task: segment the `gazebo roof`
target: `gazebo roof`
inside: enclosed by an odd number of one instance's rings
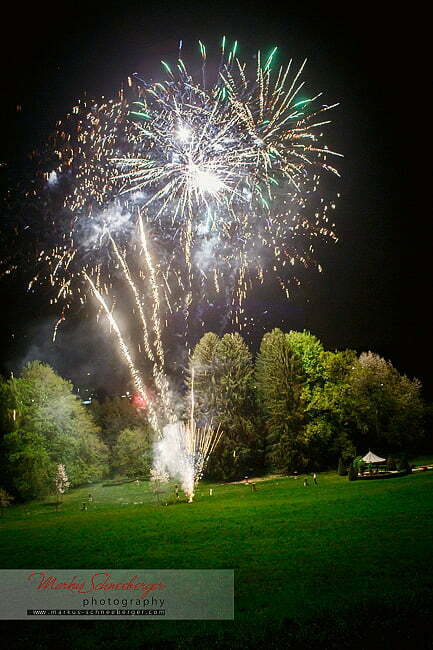
[[[370,451],[361,459],[365,462],[370,463],[374,463],[385,462],[386,459],[379,457]]]

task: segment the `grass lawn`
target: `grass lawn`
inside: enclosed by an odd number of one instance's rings
[[[12,647],[55,648],[178,648],[313,647],[400,647],[424,647],[431,629],[433,569],[433,471],[388,480],[350,482],[334,473],[319,474],[319,487],[304,487],[302,479],[282,478],[257,483],[256,493],[243,484],[213,485],[213,497],[208,496],[209,483],[200,487],[197,502],[158,507],[147,483],[79,489],[67,494],[59,512],[41,501],[10,508],[0,523],[1,568],[105,568],[158,569],[235,568],[235,622],[146,621],[6,622],[2,624],[3,635]],[[90,492],[94,498],[87,512],[80,511],[80,504]]]

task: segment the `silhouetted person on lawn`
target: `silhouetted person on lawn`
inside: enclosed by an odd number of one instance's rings
[[[179,500],[179,488],[177,484],[175,487],[175,491],[176,499]]]
[[[313,481],[314,485],[318,486],[317,474],[314,471],[313,476]]]
[[[304,482],[303,485],[305,486],[309,486],[308,478],[306,478],[308,477],[304,478]]]

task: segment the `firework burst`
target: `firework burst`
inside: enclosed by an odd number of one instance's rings
[[[202,61],[200,80],[196,80],[184,63],[181,47],[176,65],[162,64],[166,79],[148,84],[137,77],[129,78],[127,88],[111,101],[78,103],[64,124],[59,122],[57,149],[59,164],[56,174],[66,179],[65,208],[73,215],[65,246],[56,252],[53,276],[60,281],[59,299],[75,289],[69,268],[71,258],[86,240],[89,263],[106,283],[113,260],[109,233],[130,247],[131,223],[144,222],[161,254],[160,290],[169,311],[184,309],[187,316],[193,303],[213,302],[219,293],[228,304],[232,320],[242,327],[242,305],[254,280],[262,282],[266,274],[274,274],[287,294],[293,275],[283,269],[313,263],[316,238],[335,238],[331,214],[336,201],[326,201],[320,194],[320,179],[323,172],[339,175],[331,161],[342,155],[329,149],[324,139],[328,112],[338,104],[324,104],[321,92],[306,99],[303,76],[305,62],[297,69],[291,61],[284,67],[275,67],[276,48],[265,58],[258,52],[256,69],[251,70],[237,57],[237,42],[230,49],[223,38],[219,65],[209,65],[205,46],[199,43]],[[210,84],[207,80],[209,67],[214,79]]]
[[[240,329],[246,324],[244,301],[255,282],[263,282],[266,274],[273,274],[287,294],[290,280],[297,281],[284,267],[309,264],[313,259],[316,238],[336,239],[330,214],[336,203],[321,196],[320,183],[323,173],[339,176],[332,161],[342,155],[329,149],[324,138],[328,112],[338,104],[325,104],[320,93],[307,97],[302,76],[306,65],[276,67],[276,48],[265,58],[259,52],[253,70],[238,58],[236,42],[231,48],[223,38],[217,64],[209,63],[205,46],[200,42],[201,64],[199,79],[187,69],[181,50],[174,66],[162,62],[165,78],[156,82],[146,82],[134,75],[114,99],[79,102],[57,128],[54,149],[57,162],[45,177],[49,190],[62,199],[62,209],[48,215],[47,238],[38,255],[38,268],[28,287],[47,280],[52,289],[51,301],[62,306],[54,334],[71,306],[92,297],[113,331],[139,393],[146,392],[140,362],[146,358],[158,396],[148,411],[153,428],[160,433],[165,423],[176,422],[167,378],[164,336],[170,318],[180,314],[187,348],[189,320],[200,321],[206,304],[210,307],[220,300],[227,314]],[[197,439],[196,429],[191,422],[187,434]],[[128,326],[123,320],[129,314]]]

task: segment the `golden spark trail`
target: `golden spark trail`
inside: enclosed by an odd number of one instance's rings
[[[168,381],[164,371],[165,361],[164,350],[161,335],[160,302],[157,282],[154,268],[148,247],[141,213],[138,220],[139,226],[140,238],[150,277],[150,282],[153,299],[153,328],[155,336],[155,347],[157,354],[157,360],[154,365],[154,377],[160,392],[165,417],[168,422],[173,422],[175,418],[170,403]]]
[[[143,333],[143,340],[146,353],[150,361],[154,361],[154,356],[150,346],[147,323],[145,317],[141,298],[137,288],[133,280],[127,264],[123,256],[120,252],[114,240],[109,232],[107,232],[116,255],[122,267],[126,279],[133,293],[140,317]]]
[[[113,315],[104,298],[88,274],[83,270],[83,275],[88,282],[91,288],[93,293],[102,307],[106,315],[110,325],[116,334],[122,354],[124,356],[135,385],[137,389],[142,396],[146,396],[146,389],[141,376],[134,363],[128,347],[124,340],[120,329]],[[149,421],[156,434],[160,435],[160,427],[158,417],[150,400],[148,405],[149,415]]]

